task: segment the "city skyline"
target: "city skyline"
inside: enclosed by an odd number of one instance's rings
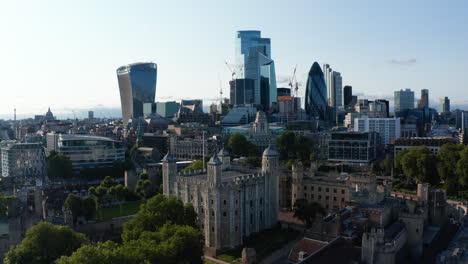
[[[55,0],[49,5],[34,3],[6,3],[0,12],[0,21],[4,34],[3,48],[0,52],[3,61],[0,68],[3,74],[2,89],[3,100],[0,106],[0,118],[12,120],[15,107],[18,118],[31,117],[35,114],[44,114],[49,106],[54,113],[64,112],[62,116],[72,117],[72,109],[76,112],[99,109],[121,109],[115,70],[119,66],[140,61],[154,61],[159,67],[157,101],[199,98],[214,101],[218,96],[220,82],[225,95],[229,92],[230,73],[224,64],[225,60],[234,64],[234,45],[235,33],[240,30],[259,30],[271,40],[275,62],[277,87],[284,87],[294,68],[298,64],[298,79],[301,84],[299,92],[304,98],[307,73],[313,62],[328,63],[343,74],[343,86],[351,85],[355,94],[365,94],[364,98],[384,98],[393,102],[392,92],[409,87],[418,93],[422,89],[429,89],[431,96],[430,106],[437,109],[438,99],[447,95],[451,100],[452,109],[468,106],[468,99],[458,92],[464,89],[466,80],[463,73],[466,68],[468,39],[462,34],[468,5],[461,1],[455,1],[449,6],[437,2],[421,7],[420,1],[408,3],[401,1],[389,3],[317,3],[300,2],[293,5],[286,3],[273,3],[267,7],[261,3],[253,3],[242,13],[245,3],[227,3],[221,7],[210,1],[195,4],[187,2],[193,8],[181,9],[175,4],[143,1],[133,6],[113,4],[109,9],[109,2],[82,2],[68,5]],[[440,71],[441,65],[451,65],[450,70]],[[398,12],[399,20],[393,21],[392,12]],[[269,12],[254,12],[259,8],[267,8]],[[174,17],[175,11],[183,14]],[[348,12],[351,4],[353,13]],[[104,116],[97,111],[96,116]]]

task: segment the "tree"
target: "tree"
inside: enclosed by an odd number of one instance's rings
[[[2,193],[0,191],[0,219],[4,218],[8,216],[8,199],[9,199],[13,196],[6,196]]]
[[[80,216],[84,216],[87,220],[89,220],[93,218],[96,212],[96,198],[91,196],[82,197],[74,194],[69,194],[67,198],[64,203],[65,208],[69,209],[71,211],[73,218],[73,224],[76,225],[77,218]]]
[[[280,158],[283,160],[288,159],[294,155],[295,149],[295,133],[291,131],[287,131],[283,132],[276,140],[277,147],[280,154]]]
[[[383,170],[385,174],[386,175],[390,175],[392,171],[394,163],[393,157],[394,156],[390,154],[386,154],[385,159],[381,162],[380,166]]]
[[[116,180],[110,176],[106,176],[102,182],[101,182],[100,186],[101,186],[108,189],[114,186],[119,184],[117,180]]]
[[[48,176],[52,179],[60,179],[71,178],[73,175],[72,168],[72,164],[69,158],[63,154],[61,153],[51,152],[51,153],[48,158]]]
[[[407,152],[408,154],[409,149],[403,149],[395,155],[394,160],[394,169],[398,171],[398,173],[403,173],[403,168],[402,161],[403,155],[404,157]]]
[[[203,237],[200,231],[190,226],[182,226],[169,223],[166,223],[156,231],[152,232],[144,232],[139,239],[125,242],[121,245],[111,242],[100,243],[96,246],[86,245],[79,249],[70,256],[60,258],[56,263],[59,264],[92,264],[96,263],[105,264],[125,264],[140,263],[191,264],[202,264],[201,256],[203,255]]]
[[[398,157],[402,170],[406,178],[407,183],[415,181],[419,183],[426,182],[436,185],[440,182],[440,178],[437,171],[437,158],[426,146],[417,147],[411,148],[404,152],[400,155],[401,152],[397,154],[396,161]]]
[[[464,187],[468,186],[468,146],[465,146],[463,150],[460,153],[460,158],[456,164],[456,173],[459,179],[459,183]]]
[[[440,176],[442,180],[446,181],[451,178],[452,178],[458,181],[458,176],[456,172],[457,168],[457,163],[460,159],[460,152],[464,149],[463,145],[455,144],[446,144],[442,145],[438,154],[439,163],[438,166],[438,171]]]
[[[246,157],[256,152],[256,146],[247,140],[245,136],[239,133],[233,133],[229,139],[228,146],[231,152],[235,155],[242,156]]]
[[[122,202],[124,201],[128,191],[129,191],[128,187],[125,187],[121,184],[113,186],[109,189],[108,193],[113,196],[114,199],[119,202],[120,211],[120,215],[122,215]]]
[[[96,214],[97,210],[97,198],[92,196],[87,196],[83,198],[82,199],[82,213],[84,217],[88,220],[92,219]]]
[[[56,263],[59,264],[92,264],[96,263],[111,264],[152,263],[179,264],[201,264],[203,252],[203,236],[198,227],[196,220],[196,214],[191,204],[184,205],[181,200],[175,197],[171,197],[167,198],[160,194],[147,201],[141,208],[135,217],[124,225],[124,232],[122,236],[122,244],[111,242],[100,243],[96,246],[86,245],[77,250],[70,256],[61,257]]]
[[[64,203],[65,208],[70,210],[72,214],[73,220],[73,225],[76,225],[77,219],[78,217],[82,215],[82,198],[76,194],[70,193]]]
[[[302,161],[307,162],[310,160],[311,148],[311,141],[307,137],[300,135],[296,135],[294,141],[294,146],[295,156]]]
[[[5,258],[4,263],[9,264],[47,264],[52,263],[61,256],[66,256],[70,255],[83,244],[87,240],[85,235],[74,231],[74,230],[67,226],[58,226],[45,222],[41,222],[31,228],[26,232],[26,236],[21,243],[8,251]]]
[[[310,139],[306,137],[301,135],[297,135],[291,131],[285,131],[277,138],[276,142],[278,149],[280,153],[280,159],[285,160],[293,158],[294,159],[300,159],[303,163],[308,164],[310,163],[311,159],[311,149],[312,143]],[[312,158],[316,159],[316,156]]]
[[[326,213],[325,209],[318,203],[314,202],[309,203],[307,200],[303,199],[298,199],[295,204],[294,207],[294,217],[296,217],[305,223],[307,228],[313,227],[312,226],[313,222],[314,222],[317,215],[322,215],[323,217]]]
[[[163,194],[158,194],[147,201],[146,203],[142,204],[140,209],[136,216],[129,221],[124,226],[122,237],[124,241],[129,241],[137,238],[145,231],[153,232],[166,223],[169,222],[179,225],[186,225],[194,227],[197,227],[197,221],[196,214],[191,204],[184,205],[182,201],[175,196],[171,196],[167,198]]]
[[[262,158],[258,156],[253,156],[249,157],[242,162],[242,166],[245,167],[253,168],[260,167],[261,165]]]
[[[121,249],[119,251],[120,245],[112,241],[107,241],[103,243],[98,243],[98,246],[89,245],[85,245],[81,247],[77,250],[70,256],[63,256],[54,263],[58,264],[93,264],[97,263],[102,264],[120,264],[131,263],[131,261],[125,253]]]

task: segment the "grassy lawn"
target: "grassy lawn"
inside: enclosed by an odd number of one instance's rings
[[[278,228],[275,228],[252,234],[252,235],[246,238],[244,247],[255,248],[257,256],[257,261],[261,261],[270,255],[277,250],[281,249],[284,246],[291,241],[297,238],[300,234],[299,232],[292,230],[286,230]],[[239,248],[228,251],[223,254],[217,256],[218,259],[226,261],[231,262],[241,257],[242,252],[242,248]]]
[[[216,257],[217,259],[231,263],[236,263],[234,264],[241,263],[236,260],[241,257],[240,253],[238,257],[232,255],[224,254],[219,255]]]
[[[96,217],[96,220],[101,221],[109,220],[116,217],[129,215],[136,214],[139,209],[142,202],[143,201],[133,201],[122,204],[122,215],[120,212],[120,205],[112,205],[114,206],[100,208],[98,213]]]

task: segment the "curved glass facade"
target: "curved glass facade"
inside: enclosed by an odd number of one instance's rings
[[[315,61],[309,72],[308,77],[306,89],[305,102],[305,109],[308,116],[312,119],[326,120],[327,114],[327,89],[324,78],[324,75],[319,64]]]
[[[129,119],[134,118],[143,117],[143,104],[148,103],[155,103],[155,98],[157,75],[157,65],[154,63],[136,63],[120,67],[117,70],[117,74],[121,98],[122,114],[123,121],[126,123]]]

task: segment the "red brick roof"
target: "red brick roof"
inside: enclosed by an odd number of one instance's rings
[[[304,251],[307,255],[303,257],[309,256],[327,245],[329,243],[325,242],[307,238],[303,238],[303,239],[297,242],[291,250],[291,251],[288,258],[289,260],[295,262],[299,262],[299,253]]]

